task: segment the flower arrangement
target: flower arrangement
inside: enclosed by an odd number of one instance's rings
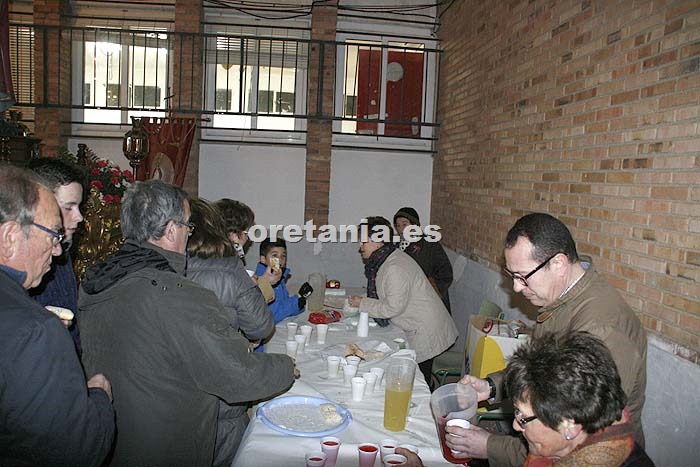
[[[78,157],[69,152],[66,147],[61,147],[58,152],[57,157],[70,163],[82,165],[86,168],[86,177],[90,189],[94,188],[98,191],[100,199],[104,204],[113,204],[120,203],[125,191],[134,181],[133,173],[129,170],[123,170],[111,161],[99,158],[88,148]]]

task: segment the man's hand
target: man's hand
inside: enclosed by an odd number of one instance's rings
[[[477,394],[477,401],[484,401],[488,399],[490,395],[491,388],[487,381],[470,375],[465,375],[459,382],[459,384],[463,384],[470,385],[476,390]]]
[[[446,443],[448,447],[456,451],[461,451],[457,454],[454,454],[456,458],[467,457],[480,459],[484,459],[488,457],[487,450],[487,442],[492,433],[471,424],[470,428],[466,429],[456,426],[447,426],[445,429],[447,433],[445,436]]]
[[[423,467],[422,461],[418,455],[407,449],[403,448],[396,448],[395,453],[405,456],[407,458],[407,462],[398,466],[400,467]]]
[[[295,379],[299,379],[300,377],[300,371],[295,364],[294,369],[294,377]]]
[[[351,296],[348,300],[348,304],[352,307],[359,307],[362,297],[360,296]]]
[[[111,385],[108,379],[102,374],[96,374],[90,378],[87,382],[87,388],[99,388],[104,390],[107,394],[111,402],[113,400],[112,396]]]
[[[271,268],[271,265],[268,265],[262,277],[266,278],[270,283],[270,284],[275,285],[281,280],[282,276],[282,270],[280,270],[276,272]]]

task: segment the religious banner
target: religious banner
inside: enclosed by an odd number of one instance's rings
[[[15,104],[15,100],[12,82],[12,77],[10,56],[9,35],[9,1],[0,1],[0,111],[1,113]]]
[[[196,127],[194,118],[178,118],[170,117],[162,119],[144,117],[143,122],[143,127],[149,134],[149,154],[140,167],[137,175],[139,180],[158,179],[182,187],[185,177],[190,151],[193,141]]]

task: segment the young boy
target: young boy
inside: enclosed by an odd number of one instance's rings
[[[287,256],[286,243],[283,239],[279,238],[274,242],[269,239],[263,240],[260,245],[260,254],[259,263],[256,270],[256,275],[260,276],[264,274],[269,264],[274,268],[279,267],[282,271],[281,277],[280,281],[273,285],[275,295],[275,299],[269,304],[269,308],[272,312],[276,323],[281,321],[288,317],[300,314],[304,309],[306,302],[306,298],[310,293],[310,287],[307,283],[301,286],[299,293],[302,296],[296,295],[290,296],[287,287],[286,282],[291,270],[286,267],[287,261]]]

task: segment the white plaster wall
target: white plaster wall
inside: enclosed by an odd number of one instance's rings
[[[700,367],[674,355],[671,347],[651,335],[648,340],[646,400],[643,413],[643,422],[646,440],[646,451],[657,466],[682,467],[692,467],[698,465],[697,456],[694,452],[700,440]],[[464,348],[469,315],[477,313],[482,299],[487,298],[501,306],[509,319],[528,319],[534,317],[535,310],[518,295],[513,294],[510,283],[499,273],[448,250],[448,255],[453,265],[455,277],[450,293],[453,315],[461,334],[455,348]]]
[[[224,144],[202,144],[200,148],[200,195],[211,200],[227,197],[248,203],[256,214],[256,222],[267,227],[272,224],[303,224],[305,187],[305,148]],[[423,154],[353,151],[334,151],[331,158],[330,209],[329,220],[331,225],[356,224],[365,215],[381,215],[391,219],[398,208],[407,205],[415,207],[426,222],[429,218],[432,172],[432,156]],[[304,240],[298,243],[288,243],[288,263],[293,272],[292,283],[302,283],[310,273],[320,271],[348,286],[357,287],[364,285],[363,265],[357,251],[358,245],[349,243],[311,243]],[[253,268],[258,260],[258,248],[254,244],[247,256],[248,269]]]

